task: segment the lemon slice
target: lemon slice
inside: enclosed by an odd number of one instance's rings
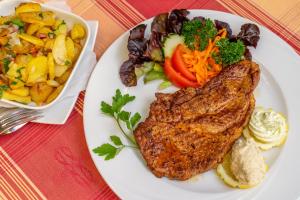
[[[255,141],[257,145],[260,149],[265,151],[270,149],[274,147],[278,147],[284,144],[287,138],[287,134],[286,134],[279,140],[274,142],[268,143],[264,143],[259,140],[254,136],[251,133],[248,128],[245,128],[243,131],[243,136],[248,139],[251,138],[255,140],[253,141]]]
[[[225,157],[223,163],[218,165],[216,171],[217,175],[224,181],[224,183],[231,187],[236,188],[244,189],[248,189],[254,187],[260,183],[253,185],[249,185],[240,183],[234,176],[230,169],[231,159],[230,153],[228,153]],[[268,168],[268,167],[266,164],[266,172]]]

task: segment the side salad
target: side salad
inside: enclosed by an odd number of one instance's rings
[[[213,77],[219,74],[222,69],[243,59],[252,59],[251,53],[248,47],[252,45],[255,49],[260,38],[260,32],[257,25],[249,23],[242,25],[239,33],[234,35],[228,23],[199,16],[192,19],[187,18],[189,11],[182,9],[177,9],[167,13],[163,13],[156,16],[151,24],[151,32],[149,40],[145,38],[145,32],[147,25],[141,24],[133,28],[130,32],[127,46],[129,53],[129,59],[122,64],[119,72],[122,83],[129,87],[137,85],[137,80],[143,76],[145,84],[154,80],[163,80],[158,88],[162,89],[172,85],[179,87],[201,87]]]

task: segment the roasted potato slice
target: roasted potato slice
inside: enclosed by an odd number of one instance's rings
[[[72,61],[74,61],[75,55],[75,46],[73,40],[69,37],[66,38],[66,43],[67,57]]]
[[[71,37],[74,41],[76,39],[80,39],[84,38],[85,34],[85,30],[83,26],[80,24],[74,24],[73,28],[71,30]]]
[[[73,58],[74,61],[73,62],[77,60],[81,52],[82,47],[81,46],[80,44],[76,43],[74,43],[74,60]]]
[[[23,33],[19,34],[18,33],[18,37],[28,42],[38,46],[44,46],[44,44],[43,40],[40,39],[36,37]]]
[[[0,25],[1,25],[5,24],[13,18],[13,16],[0,16]]]
[[[28,75],[25,67],[19,65],[14,62],[12,62],[9,64],[9,68],[7,72],[6,73],[6,77],[10,79],[9,84],[10,88],[15,89],[16,89],[20,88],[24,86],[24,82],[27,78]]]
[[[47,100],[47,99],[52,92],[53,91],[53,87],[49,86],[46,82],[42,82],[40,83],[36,83],[30,88],[29,92],[32,99],[37,105],[40,105]]]
[[[16,15],[19,15],[21,13],[33,12],[37,12],[41,11],[41,5],[37,3],[22,3],[17,7],[16,7],[15,11]]]
[[[35,48],[41,48],[39,47],[38,47],[29,42],[25,41],[26,40],[21,40],[21,45],[14,45],[12,48],[15,54],[29,54],[33,52],[31,51]]]
[[[20,72],[22,68],[23,67],[21,67],[17,64],[14,62],[10,62],[8,71],[6,72],[6,76],[11,80],[13,80],[17,78],[15,77],[19,77],[21,76],[21,72]]]
[[[65,63],[67,59],[67,55],[66,42],[65,40],[66,36],[62,34],[61,34],[57,36],[54,42],[53,49],[52,48],[53,55],[55,62],[59,65],[65,65]]]
[[[48,61],[47,57],[43,56],[37,56],[30,61],[27,66],[28,78],[26,82],[27,85],[31,85],[37,82],[44,82],[47,80],[48,68]]]
[[[57,19],[52,27],[54,30],[58,28],[61,24],[65,24],[64,20],[60,19]]]
[[[66,71],[60,76],[54,79],[60,84],[64,84],[68,79],[72,72],[72,68],[70,68]]]
[[[64,23],[60,24],[55,30],[54,33],[57,35],[61,34],[66,35],[67,35],[68,29],[67,30],[67,25]]]
[[[39,30],[42,26],[43,25],[39,24],[33,23],[34,24],[30,24],[27,29],[26,32],[28,35],[32,35]]]
[[[56,87],[60,86],[60,85],[57,81],[53,80],[48,80],[47,83],[49,86]]]
[[[7,85],[9,83],[9,79],[5,76],[3,75],[5,74],[0,74],[0,85]]]
[[[54,43],[55,40],[53,39],[46,39],[45,43],[44,48],[48,50],[53,49]]]
[[[31,55],[27,55],[19,54],[21,55],[17,55],[15,61],[18,65],[23,66],[27,66],[27,65],[30,61],[31,59],[32,61],[32,57]]]
[[[51,11],[46,11],[42,12],[32,12],[20,13],[19,16],[21,20],[27,23],[34,23],[39,24],[45,26],[51,26],[55,24],[55,16],[53,12]]]
[[[63,89],[64,85],[60,85],[62,86],[57,87],[50,95],[47,99],[46,102],[47,104],[51,102],[55,99],[56,99],[56,98],[60,93]]]
[[[7,29],[0,29],[0,37],[8,36],[9,32],[9,30]]]
[[[23,88],[25,84],[23,84],[25,83],[17,79],[13,79],[15,80],[10,80],[9,83],[10,88],[13,90],[21,88]]]
[[[48,58],[47,62],[49,71],[49,79],[52,80],[55,78],[55,65],[53,55],[52,53],[48,53]]]
[[[25,82],[28,76],[27,72],[25,67],[19,65],[13,62],[11,62],[9,66],[9,70],[7,71],[6,76],[10,80],[9,84],[12,89],[16,89],[24,86],[24,82]]]
[[[0,45],[1,45],[3,46],[7,44],[9,40],[8,37],[0,37]]]
[[[3,91],[2,98],[7,99],[5,100],[16,101],[22,103],[27,104],[31,102],[31,97],[29,96],[24,97],[13,94],[7,91]]]
[[[10,93],[23,97],[25,97],[29,95],[29,88],[27,87],[22,87],[20,88],[11,90]]]
[[[46,35],[44,36],[48,37],[48,34],[53,31],[49,28],[47,27],[41,27],[37,32],[36,34],[38,37],[42,35]]]
[[[64,65],[56,65],[55,68],[55,77],[59,77],[63,75],[68,69],[68,66]]]
[[[25,54],[30,53],[31,50],[29,44],[28,46],[20,45],[14,45],[12,48],[15,53],[18,54]]]

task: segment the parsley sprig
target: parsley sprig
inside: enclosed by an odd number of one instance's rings
[[[24,32],[24,29],[25,25],[23,21],[18,18],[14,18],[14,19],[7,21],[4,23],[6,25],[13,24],[17,26],[18,26],[19,32]]]
[[[119,137],[115,135],[110,136],[110,138],[114,145],[107,143],[103,144],[100,146],[94,149],[93,148],[93,152],[99,155],[100,156],[105,156],[105,158],[103,159],[108,160],[113,159],[123,148],[127,147],[139,149],[136,146],[124,145]]]
[[[189,48],[193,50],[195,49],[203,51],[207,46],[209,41],[209,39],[213,39],[217,34],[217,30],[212,20],[210,19],[206,19],[203,21],[196,19],[190,21],[184,22],[182,31],[182,35],[183,35],[185,39],[185,43]]]
[[[244,55],[245,50],[245,46],[242,41],[238,40],[235,42],[230,42],[229,39],[225,38],[223,38],[217,42],[216,45],[217,46],[219,47],[219,53],[213,56],[217,63],[221,63],[220,62],[225,66],[227,66],[235,63],[241,60],[243,55]]]
[[[105,114],[113,118],[116,122],[122,133],[132,145],[124,145],[119,137],[114,135],[110,137],[110,138],[114,145],[107,143],[103,144],[92,151],[100,156],[105,156],[105,161],[114,158],[124,147],[128,147],[138,149],[137,145],[132,134],[134,129],[141,118],[141,115],[138,113],[130,114],[132,113],[124,110],[123,111],[123,107],[127,104],[131,102],[135,99],[135,96],[131,96],[128,94],[123,95],[119,89],[117,89],[115,94],[112,98],[112,104],[102,101],[100,110]],[[128,132],[124,130],[122,123],[126,125]]]
[[[24,83],[25,83],[22,79],[22,75],[21,70],[25,70],[25,67],[21,67],[15,71],[18,73],[18,76],[14,78],[16,79]]]

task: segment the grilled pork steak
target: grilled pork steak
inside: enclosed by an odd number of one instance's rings
[[[134,133],[135,138],[138,144],[150,170],[158,177],[167,177],[171,179],[184,180],[188,179],[195,175],[206,171],[216,167],[223,159],[226,153],[231,149],[233,144],[241,135],[243,128],[247,123],[255,105],[255,100],[252,93],[259,81],[260,70],[256,63],[249,61],[242,61],[225,69],[217,76],[212,79],[202,88],[192,88],[182,89],[172,94],[167,94],[157,93],[155,101],[151,104],[148,118],[143,122],[139,124]]]

